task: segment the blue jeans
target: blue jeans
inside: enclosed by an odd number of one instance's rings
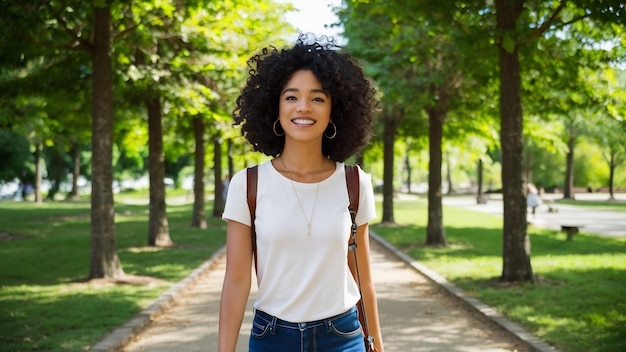
[[[364,338],[357,314],[357,309],[354,307],[348,311],[336,316],[321,320],[303,323],[293,323],[284,321],[259,310],[255,312],[249,345],[249,352],[365,352]]]

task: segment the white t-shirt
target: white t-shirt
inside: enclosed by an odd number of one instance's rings
[[[259,165],[255,224],[257,236],[257,261],[258,291],[254,307],[283,320],[294,322],[304,322],[322,319],[342,313],[356,304],[360,297],[357,286],[350,272],[347,261],[351,222],[348,210],[349,201],[345,176],[344,164],[337,162],[335,172],[328,178],[319,183],[301,183],[292,181],[278,172],[269,161]],[[224,212],[221,218],[251,225],[251,220],[246,195],[246,169],[234,174],[231,181]],[[369,176],[359,168],[360,188],[359,210],[356,219],[357,225],[365,224],[375,217],[375,208],[373,190]],[[311,218],[311,231],[307,236],[307,221]]]

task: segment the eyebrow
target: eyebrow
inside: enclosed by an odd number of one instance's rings
[[[295,88],[286,88],[281,94],[281,96],[289,92],[299,92],[299,89]],[[327,92],[321,89],[314,89],[310,91],[312,92],[310,93],[319,93],[323,94],[328,97],[329,96]]]

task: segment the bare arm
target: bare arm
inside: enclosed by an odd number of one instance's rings
[[[235,221],[228,221],[227,230],[226,261],[226,271],[223,286],[220,305],[219,324],[218,352],[234,352],[241,327],[251,286],[252,249],[251,236],[251,227]]]
[[[376,294],[374,284],[372,280],[370,261],[370,255],[369,236],[368,223],[358,227],[356,237],[357,248],[356,252],[363,300],[368,323],[369,333],[375,339],[374,344],[378,352],[384,352],[383,340],[380,328]],[[348,262],[353,275],[358,282],[354,260],[354,255],[348,252]]]

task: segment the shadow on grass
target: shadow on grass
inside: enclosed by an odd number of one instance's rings
[[[446,227],[445,231],[449,247],[429,247],[425,246],[426,228],[422,226],[412,225],[388,227],[388,226],[373,225],[372,229],[398,248],[406,253],[411,252],[417,255],[415,259],[424,258],[426,253],[430,253],[465,258],[492,256],[502,258],[502,229],[471,227]],[[573,241],[565,241],[566,235],[559,231],[528,229],[532,248],[531,253],[533,258],[544,256],[610,254],[626,254],[626,243],[625,239],[603,237],[581,233],[577,235]]]
[[[74,202],[45,202],[41,204],[37,204],[32,202],[0,202],[0,224],[7,222],[20,223],[18,222],[46,221],[46,219],[68,217],[66,218],[82,217],[89,214],[90,203],[82,201]]]
[[[0,330],[12,332],[9,334],[2,334],[1,345],[11,351],[80,351],[85,346],[127,321],[129,317],[139,312],[144,307],[137,302],[148,302],[161,292],[167,289],[167,286],[153,287],[137,287],[111,286],[99,287],[88,284],[73,284],[62,287],[54,286],[26,286],[6,288],[0,312]],[[38,299],[32,299],[34,291]]]
[[[626,287],[622,283],[626,281],[626,270],[606,267],[594,269],[574,268],[541,268],[534,284],[499,285],[496,278],[476,280],[465,278],[454,282],[480,300],[487,303],[536,333],[541,338],[565,351],[622,351],[626,337],[626,304],[623,299],[626,295]]]
[[[51,285],[84,280],[89,273],[90,231],[89,208],[35,208],[30,204],[31,208],[9,209],[0,208],[0,232],[12,234],[14,239],[0,241],[0,285]],[[168,206],[168,219],[171,237],[176,245],[169,248],[147,247],[148,235],[148,207],[144,205],[123,205],[116,207],[116,243],[123,270],[128,274],[150,276],[169,281],[176,281],[181,279],[225,244],[225,223],[219,219],[209,218],[207,229],[191,228],[191,205]],[[46,206],[60,206],[54,203]],[[28,217],[30,221],[20,220]]]

